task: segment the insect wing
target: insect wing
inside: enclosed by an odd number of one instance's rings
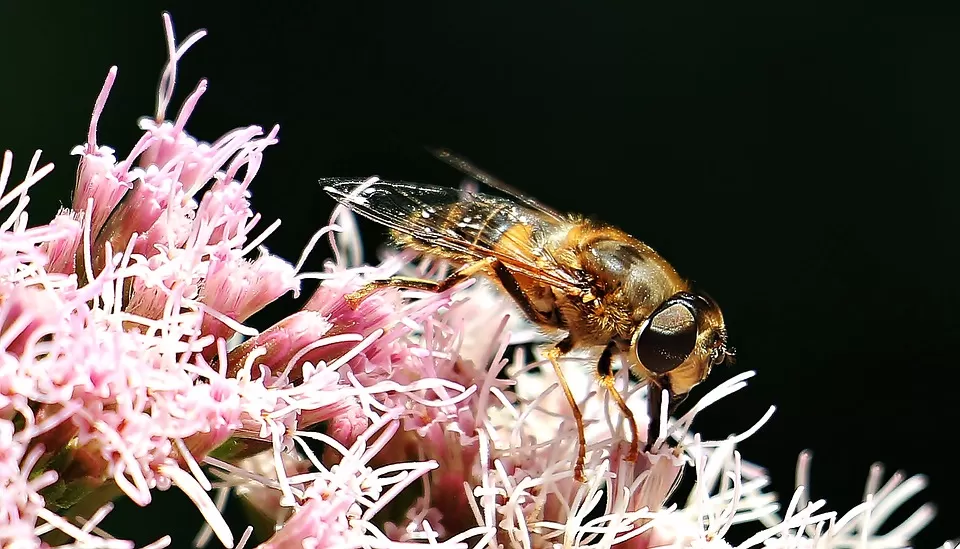
[[[526,205],[551,217],[558,221],[563,220],[563,215],[558,211],[523,193],[499,179],[482,170],[466,159],[446,149],[432,149],[428,151],[442,161],[474,179],[510,196]]]
[[[508,269],[519,272],[559,289],[580,291],[579,281],[554,263],[538,260],[541,254],[532,249],[530,240],[515,238],[508,229],[525,224],[532,231],[545,228],[556,221],[506,199],[439,186],[401,182],[379,181],[368,184],[365,180],[345,179],[323,179],[324,188],[336,200],[356,213],[411,238],[423,246],[433,247],[466,260],[477,260],[492,256],[500,260]]]

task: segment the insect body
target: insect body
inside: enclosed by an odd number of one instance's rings
[[[352,211],[390,228],[397,244],[454,262],[460,268],[440,282],[404,277],[373,281],[347,298],[355,304],[382,287],[396,287],[441,292],[475,275],[484,275],[496,282],[517,304],[526,316],[545,331],[560,334],[560,342],[546,351],[577,421],[579,440],[575,477],[582,482],[585,457],[585,438],[581,414],[558,360],[573,349],[595,350],[598,380],[610,393],[630,425],[632,437],[628,460],[637,459],[639,434],[634,416],[616,389],[611,364],[616,355],[650,386],[647,451],[659,436],[662,399],[661,391],[666,389],[672,400],[683,397],[728,356],[726,331],[721,311],[711,298],[695,292],[655,250],[615,227],[577,216],[561,214],[514,190],[446,152],[439,156],[482,181],[514,196],[510,199],[425,184],[378,181],[362,188],[363,180],[335,179],[320,180],[329,194]]]

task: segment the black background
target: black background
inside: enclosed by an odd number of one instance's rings
[[[785,3],[777,14],[684,2],[666,13],[627,3],[357,4],[351,8],[226,4],[201,8],[176,2],[3,4],[0,8],[0,146],[16,153],[15,177],[21,177],[35,147],[58,168],[33,194],[32,222],[42,223],[68,202],[76,166],[68,150],[84,141],[90,111],[109,66],[118,65],[120,74],[100,124],[99,140],[125,154],[139,136],[136,119],[154,112],[156,81],[167,56],[159,13],[171,9],[180,40],[199,27],[211,31],[184,59],[170,117],[202,76],[211,82],[187,129],[193,136],[211,141],[240,124],[281,125],[279,145],[269,149],[253,189],[255,206],[268,222],[282,217],[283,226],[266,242],[272,251],[295,261],[313,231],[326,222],[332,205],[315,182],[320,176],[374,176],[457,185],[460,175],[425,154],[423,145],[447,146],[521,189],[558,208],[599,216],[648,242],[722,304],[738,355],[738,364],[715,373],[709,385],[744,369],[758,370],[748,389],[703,415],[694,426],[713,439],[749,427],[772,402],[779,408],[769,425],[741,447],[745,458],[769,468],[775,488],[789,500],[796,456],[804,447],[814,449],[812,495],[842,513],[860,500],[868,468],[876,459],[895,469],[930,475],[932,486],[916,499],[936,501],[941,514],[915,545],[929,548],[956,534],[957,498],[954,385],[958,332],[956,187],[960,177],[960,18],[866,15],[852,5],[800,12]],[[107,530],[147,541],[170,529],[195,530],[195,518],[137,526],[115,514]],[[288,299],[267,309],[257,324],[264,327],[298,305]],[[168,498],[170,513],[186,513],[190,504]],[[324,253],[317,253],[307,267],[319,268]],[[367,227],[368,243],[380,229]]]

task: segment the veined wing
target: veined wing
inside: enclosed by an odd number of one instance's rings
[[[565,270],[543,249],[538,248],[537,237],[545,230],[557,226],[561,221],[524,207],[510,200],[448,187],[403,182],[377,181],[367,185],[365,180],[332,178],[319,180],[327,192],[339,202],[361,216],[381,224],[410,239],[421,248],[428,249],[432,247],[467,261],[493,257],[498,259],[510,270],[522,273],[545,284],[573,292],[581,292],[582,284],[574,274]],[[519,232],[527,232],[520,238]]]
[[[528,206],[549,216],[561,222],[565,218],[560,212],[527,195],[510,185],[479,168],[466,159],[446,149],[441,149],[428,148],[429,152],[442,161],[474,179],[508,195]]]

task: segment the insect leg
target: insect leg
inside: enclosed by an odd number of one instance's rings
[[[660,428],[662,401],[662,393],[663,387],[654,379],[648,380],[648,413],[649,419],[647,441],[644,450],[646,452],[650,452],[655,441],[660,435]]]
[[[490,263],[491,270],[504,289],[513,299],[522,311],[531,321],[540,323],[548,321],[547,316],[536,308],[528,295],[523,290],[519,283],[511,271],[498,259]]]
[[[438,282],[410,277],[397,276],[386,279],[376,280],[369,282],[359,289],[345,296],[345,300],[351,307],[355,308],[365,299],[377,291],[384,288],[392,287],[427,291],[430,292],[438,292]]]
[[[500,263],[496,258],[489,257],[464,265],[443,280],[439,282],[411,277],[398,276],[380,280],[371,281],[356,291],[345,296],[345,300],[354,308],[361,302],[375,292],[383,288],[390,287],[418,290],[436,293],[442,292],[473,276],[487,268],[494,262]]]
[[[559,363],[559,357],[568,352],[572,347],[572,340],[568,337],[555,346],[548,350],[546,354],[552,365],[557,375],[559,383],[566,397],[571,408],[577,425],[578,433],[578,455],[574,472],[574,477],[577,482],[585,482],[584,472],[586,444],[582,414],[579,408],[576,400],[568,384]]]
[[[611,365],[613,354],[616,348],[616,343],[611,343],[606,346],[599,359],[597,367],[597,371],[599,376],[599,383],[609,391],[621,412],[628,421],[631,431],[631,441],[629,451],[625,459],[631,462],[636,460],[639,454],[638,447],[639,434],[637,424],[634,415],[623,398],[617,390],[615,386],[615,378],[611,370]]]

